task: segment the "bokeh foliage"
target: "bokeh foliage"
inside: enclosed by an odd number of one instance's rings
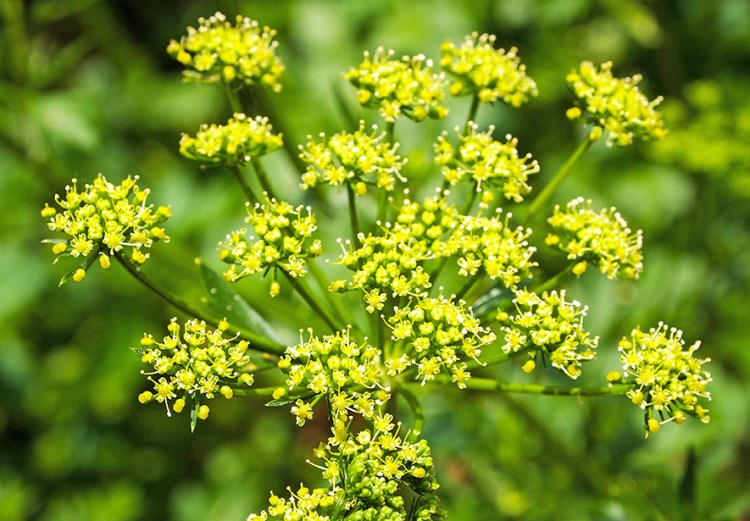
[[[513,133],[541,164],[541,182],[554,172],[580,139],[563,114],[570,101],[563,76],[582,60],[613,60],[619,75],[643,72],[645,91],[667,97],[663,110],[670,133],[664,142],[623,151],[596,146],[555,199],[561,203],[583,193],[600,205],[614,205],[645,235],[645,270],[639,282],[613,284],[600,277],[584,276],[567,290],[591,307],[587,326],[602,338],[598,365],[613,366],[616,340],[638,322],[647,328],[660,319],[683,328],[688,339],[701,339],[714,379],[711,424],[670,428],[644,442],[638,414],[626,400],[498,396],[446,391],[426,396],[426,436],[432,444],[445,502],[453,519],[738,519],[750,512],[750,402],[746,390],[750,374],[750,305],[750,87],[750,8],[743,0],[697,1],[574,0],[365,2],[269,1],[170,2],[71,0],[5,0],[0,8],[0,237],[0,324],[0,520],[171,519],[182,521],[242,519],[263,507],[267,491],[316,476],[316,470],[298,465],[317,442],[315,428],[299,432],[285,413],[252,401],[217,402],[210,419],[191,435],[184,418],[167,418],[158,407],[139,407],[135,396],[143,389],[138,358],[129,350],[144,331],[159,330],[173,314],[118,270],[93,273],[84,285],[56,287],[64,268],[50,267],[51,254],[39,242],[47,234],[38,210],[74,176],[86,182],[101,172],[115,181],[137,172],[160,204],[172,204],[171,244],[156,246],[149,267],[153,276],[191,299],[201,297],[193,257],[215,260],[216,241],[239,223],[243,198],[227,175],[197,169],[177,154],[180,132],[194,132],[202,122],[218,121],[229,111],[218,91],[180,83],[178,66],[164,53],[168,41],[216,10],[249,16],[278,29],[279,52],[287,66],[283,92],[257,112],[269,113],[288,143],[300,143],[308,133],[340,131],[360,114],[340,74],[378,45],[437,58],[440,43],[476,31],[497,34],[499,47],[517,46],[541,94],[520,112],[501,108],[483,112],[480,123]],[[440,123],[403,137],[413,166],[427,168],[433,159],[430,144]],[[280,152],[267,165],[279,184],[295,189],[297,166]],[[267,287],[241,286],[250,302],[267,292]],[[460,122],[465,114],[456,109],[447,126]],[[309,312],[301,306],[294,310],[304,323]]]

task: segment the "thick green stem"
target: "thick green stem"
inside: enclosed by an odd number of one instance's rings
[[[322,271],[315,260],[310,259],[307,264],[310,272],[323,293],[326,300],[333,310],[336,315],[336,318],[345,323],[353,325],[349,311],[344,307],[339,298],[335,298],[336,296],[329,289],[330,282]]]
[[[462,299],[475,284],[480,280],[481,276],[479,271],[470,277],[456,294],[456,299]]]
[[[543,292],[553,288],[559,283],[559,281],[571,272],[575,264],[571,264],[551,278],[544,282],[538,285],[531,287],[535,293],[543,293]]]
[[[510,382],[499,382],[495,380],[483,378],[472,378],[466,381],[466,385],[468,389],[487,391],[497,391],[507,393],[564,396],[617,396],[624,395],[633,388],[633,384],[614,384],[602,387],[569,387],[549,386],[538,384],[530,384]],[[435,383],[448,384],[452,384],[451,378],[440,376],[435,379]]]
[[[478,187],[475,182],[472,188],[471,194],[467,197],[466,202],[461,212],[462,215],[468,215],[471,209],[471,208],[475,201],[478,193]]]
[[[333,332],[341,330],[333,319],[325,309],[320,304],[311,293],[302,279],[294,277],[285,271],[281,270],[294,289],[313,310],[330,327]]]
[[[267,194],[269,198],[277,199],[274,192],[265,169],[259,159],[252,159],[252,165],[264,190]]]
[[[208,324],[214,327],[218,327],[220,320],[205,313],[193,307],[177,296],[151,279],[140,270],[140,267],[135,265],[120,253],[116,253],[115,257],[125,270],[139,282],[161,298],[184,313],[190,316],[204,321]],[[250,342],[252,348],[262,352],[276,355],[284,353],[285,347],[267,338],[230,323],[230,329],[238,331],[243,338]]]
[[[421,435],[424,425],[424,413],[421,404],[417,398],[408,388],[402,386],[398,388],[398,393],[400,393],[408,404],[411,409],[414,418],[414,422],[411,432],[417,439]]]
[[[236,179],[240,185],[244,193],[247,200],[252,204],[258,203],[258,200],[252,189],[245,179],[239,167],[238,166],[234,166],[230,168]]]
[[[161,298],[176,308],[188,315],[193,317],[202,319],[215,327],[219,322],[204,316],[204,314],[191,306],[179,297],[168,290],[160,286],[141,271],[140,267],[135,265],[120,253],[116,253],[115,257],[131,276]]]
[[[552,196],[562,184],[571,174],[574,166],[587,151],[593,143],[590,139],[586,138],[576,149],[572,155],[558,171],[550,182],[546,185],[542,191],[533,201],[529,209],[525,222],[529,223],[549,200]]]
[[[244,111],[238,95],[237,91],[232,88],[230,82],[225,82],[225,88],[228,99],[231,109],[233,113],[244,113]]]
[[[476,122],[476,118],[480,101],[478,94],[474,93],[471,104],[466,123],[464,127],[463,135],[465,136],[468,135],[471,129],[471,124]]]
[[[357,243],[359,242],[359,236],[360,230],[357,212],[356,207],[356,196],[352,187],[348,182],[347,184],[348,207],[349,213],[349,218],[354,242]]]

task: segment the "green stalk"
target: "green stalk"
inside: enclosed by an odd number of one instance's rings
[[[274,192],[265,169],[259,159],[253,159],[251,163],[265,192],[266,192],[269,198],[277,199]]]
[[[241,187],[244,193],[247,200],[252,204],[258,203],[258,200],[252,189],[245,179],[239,167],[235,165],[236,166],[231,167],[230,169],[234,175]]]
[[[542,293],[556,286],[560,280],[571,272],[575,264],[571,264],[551,278],[537,286],[533,286],[532,289],[535,293]]]
[[[303,299],[329,327],[334,332],[339,331],[343,328],[338,327],[335,321],[313,296],[302,279],[291,276],[288,272],[281,270],[282,272],[295,290]]]
[[[458,300],[462,299],[475,284],[480,280],[481,276],[480,272],[479,271],[469,278],[461,288],[455,295]]]
[[[400,393],[408,404],[412,412],[414,419],[414,423],[411,431],[414,436],[418,438],[423,431],[424,423],[424,413],[421,404],[417,398],[408,388],[403,386],[399,387],[397,392]]]
[[[533,201],[526,217],[525,223],[529,223],[541,209],[572,172],[573,167],[588,150],[594,142],[586,137],[579,145],[571,156],[539,194]]]
[[[187,315],[204,321],[208,324],[217,328],[220,321],[213,317],[204,313],[193,307],[177,296],[151,279],[141,271],[139,266],[135,266],[131,261],[118,252],[114,255],[118,262],[124,267],[126,271],[140,283],[164,300]],[[238,331],[243,338],[250,342],[252,348],[262,352],[277,355],[284,353],[285,347],[267,338],[230,323],[230,329]]]
[[[468,215],[471,208],[476,199],[477,193],[477,188],[476,182],[472,188],[471,195],[468,196],[464,207],[461,212],[462,215]]]
[[[464,127],[463,135],[465,136],[469,134],[470,129],[470,125],[472,122],[476,122],[476,118],[480,101],[477,93],[474,93],[471,104],[466,123]]]
[[[538,384],[529,384],[510,382],[499,382],[491,379],[483,378],[472,378],[466,381],[467,388],[476,390],[487,391],[497,391],[506,393],[527,394],[561,396],[617,396],[624,395],[633,388],[633,385],[624,383],[618,384],[614,384],[602,387],[571,387],[549,386]],[[434,379],[436,383],[453,385],[449,377],[439,376]]]
[[[347,187],[348,205],[350,223],[355,244],[359,242],[359,238],[358,238],[360,231],[356,207],[356,196],[352,187],[349,183],[346,183]]]
[[[330,283],[318,265],[316,260],[310,259],[307,264],[310,272],[323,293],[328,303],[331,307],[336,315],[336,318],[345,323],[354,325],[349,312],[343,305],[339,299],[334,297],[333,293],[328,289]]]
[[[231,109],[233,113],[244,113],[237,91],[233,90],[229,82],[224,82],[226,92]]]

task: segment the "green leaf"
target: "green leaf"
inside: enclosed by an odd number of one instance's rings
[[[279,407],[295,403],[296,399],[280,399],[276,400],[272,400],[266,403],[265,406],[268,407]]]
[[[220,318],[224,317],[231,324],[270,339],[280,344],[283,343],[262,316],[254,309],[238,294],[234,291],[224,279],[209,268],[200,260],[200,259],[196,261],[199,267],[201,280],[207,294],[206,302],[211,312],[216,316]]]

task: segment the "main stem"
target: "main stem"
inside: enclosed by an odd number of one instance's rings
[[[258,200],[254,193],[252,189],[245,179],[239,167],[235,165],[236,166],[231,167],[230,169],[241,186],[247,200],[252,204],[258,203]]]
[[[348,208],[349,212],[349,216],[352,233],[355,244],[359,242],[359,236],[360,230],[357,212],[356,207],[356,196],[353,189],[349,183],[347,183]]]
[[[550,182],[545,187],[533,201],[526,217],[525,223],[529,223],[543,207],[562,184],[570,175],[574,166],[587,151],[594,142],[586,137],[579,145],[571,156],[566,162],[558,171]]]
[[[282,272],[295,290],[303,299],[320,317],[329,327],[334,332],[340,330],[335,321],[313,296],[308,290],[302,281],[294,277],[282,269]]]
[[[623,395],[633,388],[632,384],[614,384],[603,387],[570,387],[548,386],[537,384],[529,384],[510,382],[499,382],[491,379],[479,378],[472,378],[465,382],[468,389],[487,391],[496,391],[508,393],[545,395],[562,396],[616,396]],[[446,377],[436,377],[435,382],[447,384],[450,383],[450,379]]]
[[[267,194],[269,198],[273,198],[276,199],[274,192],[267,175],[266,171],[261,162],[257,159],[252,159],[252,165],[264,190]]]

